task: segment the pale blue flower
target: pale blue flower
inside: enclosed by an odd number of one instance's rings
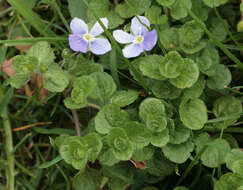
[[[85,53],[89,52],[90,51],[95,54],[100,55],[104,54],[110,51],[111,50],[111,46],[108,40],[102,37],[99,37],[104,31],[100,24],[97,21],[95,24],[91,29],[89,32],[88,27],[88,26],[83,20],[78,18],[73,18],[70,24],[70,28],[71,28],[73,34],[69,34],[69,44],[70,48],[74,51]],[[104,24],[107,29],[108,27],[108,19],[106,18],[101,18],[102,23]]]
[[[135,16],[132,20],[131,25],[131,31],[132,33],[130,34],[121,30],[116,30],[113,32],[113,36],[116,40],[117,41],[122,44],[129,44],[123,50],[123,55],[128,58],[136,57],[140,55],[143,51],[150,51],[156,45],[157,41],[157,33],[155,29],[151,31],[147,29],[150,28],[150,23],[148,19],[146,17],[142,16],[138,16],[139,20]],[[143,26],[146,25],[147,27]]]

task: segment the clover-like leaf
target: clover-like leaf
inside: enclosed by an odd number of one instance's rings
[[[102,72],[95,72],[97,73],[92,73],[90,76],[96,84],[96,85],[90,93],[89,96],[89,98],[100,101],[100,102],[105,103],[105,101],[112,97],[116,90],[116,85],[112,77],[106,73]]]
[[[121,110],[119,106],[115,104],[108,104],[101,108],[101,109],[95,118],[95,125],[96,131],[102,134],[106,134],[109,133],[110,130],[115,127],[120,127],[124,125],[124,123],[130,120],[129,116],[127,112],[123,110]]]
[[[184,66],[184,61],[180,54],[179,53],[175,51],[171,51],[164,57],[160,64],[160,66],[159,68],[162,75],[167,78],[174,78],[178,77],[181,73],[185,65]]]
[[[181,51],[182,49],[185,53],[189,54],[193,54],[196,53],[200,51],[204,48],[206,47],[207,43],[205,40],[201,40],[201,41],[188,45],[188,44],[181,43],[180,45]]]
[[[176,1],[174,0],[156,0],[158,3],[164,6],[170,6]]]
[[[138,97],[138,92],[133,90],[127,90],[129,91],[122,90],[121,91],[117,91],[111,98],[110,102],[117,105],[121,107],[124,107],[133,103]]]
[[[71,136],[73,137],[69,137],[62,143],[60,147],[59,152],[61,156],[65,161],[66,162],[72,165],[75,169],[79,169],[80,170],[84,169],[87,163],[88,159],[88,149],[85,142],[81,137],[77,136]]]
[[[232,190],[234,189],[239,190],[237,189],[243,186],[243,175],[241,174],[242,175],[235,173],[227,173],[220,177],[220,178],[216,183],[214,189],[215,190]]]
[[[196,16],[200,18],[200,20],[205,21],[207,20],[209,13],[211,9],[207,6],[204,4],[202,0],[193,0],[192,3],[192,9],[191,9],[194,13]]]
[[[178,44],[180,44],[179,39],[179,29],[172,27],[165,29],[159,32],[159,39],[161,43],[165,48],[165,49],[170,50],[178,50],[180,45]]]
[[[146,146],[150,143],[151,139],[151,133],[146,126],[141,123],[135,122],[136,121],[132,121],[124,124],[123,128],[125,131],[128,137],[132,143],[134,148],[139,149],[140,149]]]
[[[182,101],[182,103],[180,105],[179,112],[181,120],[186,127],[193,130],[198,130],[202,128],[207,121],[208,120],[207,109],[203,101],[197,98],[192,99],[187,101]]]
[[[72,18],[77,17],[82,19],[86,19],[87,17],[87,8],[83,2],[78,0],[68,0],[68,9]]]
[[[169,143],[174,144],[180,144],[186,142],[190,137],[191,131],[180,123],[181,122],[177,122],[174,129],[170,128],[169,129],[169,133],[170,139]]]
[[[175,86],[178,88],[190,88],[198,79],[199,75],[199,71],[198,67],[193,60],[187,58],[185,59],[184,60],[184,67],[180,75],[176,78],[170,79],[170,82]]]
[[[148,114],[156,115],[161,116],[165,115],[165,108],[164,104],[161,100],[154,98],[148,98],[146,99],[140,104],[139,109],[139,114],[141,118],[145,121],[147,121],[147,118]]]
[[[152,134],[151,143],[153,145],[157,147],[162,147],[166,145],[169,141],[169,130],[167,129],[162,130],[164,131],[159,132],[155,132]]]
[[[227,154],[225,160],[227,168],[229,169],[235,173],[240,173],[237,171],[241,171],[242,174],[241,165],[242,167],[242,161],[239,160],[243,160],[243,151],[239,149],[232,149],[230,153]],[[239,162],[236,162],[237,161]]]
[[[9,80],[11,86],[15,88],[19,88],[26,84],[30,79],[32,75],[32,73],[22,73],[24,74],[19,73],[15,73]]]
[[[178,20],[184,18],[188,15],[188,11],[186,10],[191,9],[192,5],[191,0],[182,0],[184,1],[179,0],[175,0],[175,2],[169,7],[171,10],[171,15],[174,19]]]
[[[109,147],[111,147],[115,157],[120,160],[129,160],[132,156],[133,151],[133,147],[131,142],[124,129],[120,128],[113,128],[106,137]]]
[[[210,32],[220,41],[221,41],[225,40],[228,34],[226,30],[224,25],[226,25],[228,28],[228,24],[226,20],[223,20],[224,23],[222,23],[222,22],[219,18],[215,17],[213,17],[209,20],[211,24],[211,28],[209,28]]]
[[[47,72],[45,72],[43,76],[44,76],[44,82],[43,87],[52,92],[60,92],[64,91],[64,90],[67,86],[69,84],[69,80],[65,72],[56,64],[52,64],[48,66],[48,68]]]
[[[140,162],[151,159],[153,157],[155,150],[155,148],[154,147],[150,145],[151,146],[147,146],[140,149],[135,149],[133,153],[132,158],[137,161]]]
[[[87,101],[85,98],[82,102],[76,103],[72,98],[68,97],[64,99],[64,105],[69,109],[79,109],[84,107],[87,105]]]
[[[146,121],[146,124],[148,128],[151,132],[161,132],[166,129],[167,124],[167,120],[164,116],[156,115],[148,113]]]
[[[114,190],[123,190],[127,188],[127,187],[131,184],[121,179],[117,178],[114,179],[108,182],[108,185],[109,189]]]
[[[161,8],[157,6],[154,5],[152,6],[148,9],[147,10],[145,13],[145,18],[146,16],[149,20],[151,24],[162,24],[166,23],[168,19],[166,15],[161,15]]]
[[[44,41],[40,41],[33,45],[27,53],[27,56],[34,57],[37,59],[40,66],[47,66],[53,63],[55,58],[54,52],[52,48],[51,48],[49,43]]]
[[[213,64],[214,75],[209,77],[207,81],[207,86],[212,89],[216,89],[217,90],[222,89],[229,85],[232,79],[231,73],[230,70],[223,65],[221,64],[215,64],[214,66]]]
[[[166,80],[164,81],[153,81],[151,88],[152,91],[155,97],[160,98],[171,99],[175,99],[179,97],[181,93],[181,89],[177,88],[170,83],[170,82]]]
[[[204,3],[208,6],[212,8],[217,7],[226,3],[228,0],[203,0]]]
[[[162,56],[156,55],[149,55],[140,59],[139,58],[139,63],[140,63],[139,67],[143,75],[144,75],[150,78],[160,80],[164,80],[165,78],[166,77],[162,76],[159,70],[160,64],[163,58]]]
[[[33,75],[34,71],[38,68],[38,59],[36,57],[20,55],[18,55],[14,57],[12,61],[13,61],[13,65],[14,69],[15,70],[17,74],[27,74],[32,73]]]
[[[167,144],[166,146],[162,147],[162,150],[165,156],[170,160],[175,163],[179,163],[179,164],[183,163],[190,157],[191,153],[192,152],[194,148],[194,144],[190,141],[187,141],[187,142],[179,144]]]

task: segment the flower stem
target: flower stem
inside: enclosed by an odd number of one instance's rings
[[[77,111],[74,109],[71,110],[71,111],[74,118],[76,132],[78,136],[81,136],[80,128],[78,116]]]

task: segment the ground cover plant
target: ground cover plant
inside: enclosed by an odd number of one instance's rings
[[[242,115],[243,89],[242,35],[243,27],[243,3],[239,0],[27,0],[0,0],[0,119],[0,190],[58,190],[63,189],[72,190],[239,190],[243,189],[243,119]]]

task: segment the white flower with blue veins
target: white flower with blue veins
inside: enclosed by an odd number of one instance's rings
[[[127,58],[131,58],[139,56],[142,52],[146,51],[150,51],[156,45],[157,41],[157,33],[155,29],[151,31],[149,31],[150,26],[150,22],[147,18],[143,16],[138,16],[133,18],[131,24],[131,34],[121,30],[116,30],[113,32],[113,36],[115,40],[122,44],[129,44],[123,50],[123,55]],[[137,17],[140,19],[138,21]]]
[[[101,55],[106,53],[110,51],[111,50],[111,46],[109,41],[105,38],[99,36],[104,32],[104,31],[100,24],[97,21],[95,24],[91,29],[89,32],[88,27],[88,26],[83,20],[78,18],[73,18],[70,24],[71,31],[72,29],[72,34],[69,35],[69,45],[72,50],[78,52],[86,53],[89,51],[97,55]],[[106,28],[108,28],[108,19],[106,18],[100,18],[101,22],[105,25]]]

